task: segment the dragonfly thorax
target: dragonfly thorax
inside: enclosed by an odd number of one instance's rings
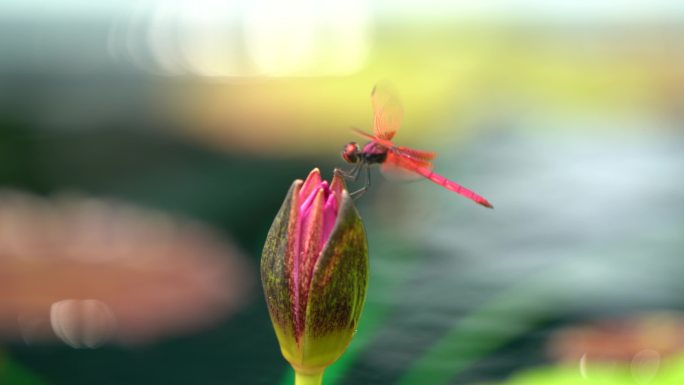
[[[370,142],[361,149],[356,142],[350,142],[344,147],[344,151],[342,152],[342,156],[345,161],[352,164],[360,163],[373,164],[383,163],[387,157],[387,150],[374,142]]]
[[[380,164],[386,161],[387,155],[387,149],[376,142],[372,141],[366,144],[361,150],[360,155],[364,163],[369,164]]]

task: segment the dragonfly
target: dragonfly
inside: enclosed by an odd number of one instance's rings
[[[425,178],[451,191],[461,195],[487,208],[493,208],[490,202],[476,193],[434,172],[432,162],[438,154],[434,152],[424,151],[395,145],[392,140],[400,126],[403,115],[403,109],[399,100],[392,88],[387,85],[378,84],[373,89],[371,95],[373,114],[373,135],[356,128],[351,129],[369,141],[362,147],[354,141],[347,143],[342,152],[342,158],[348,163],[354,165],[352,169],[342,174],[356,182],[361,171],[365,170],[365,183],[363,187],[351,194],[355,198],[361,196],[370,186],[370,167],[374,165],[380,165],[383,172],[406,174]]]

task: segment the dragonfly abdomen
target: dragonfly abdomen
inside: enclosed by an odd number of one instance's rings
[[[479,204],[489,208],[494,208],[486,199],[472,191],[434,172],[430,169],[423,167],[417,167],[414,171],[435,183],[449,190],[459,194],[474,201]]]

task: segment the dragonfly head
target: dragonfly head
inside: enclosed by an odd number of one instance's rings
[[[354,164],[361,160],[360,156],[360,150],[359,145],[355,142],[350,142],[345,146],[343,151],[341,155],[344,160],[348,163]]]

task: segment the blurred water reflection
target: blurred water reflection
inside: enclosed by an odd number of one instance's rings
[[[116,333],[116,316],[105,302],[89,299],[84,300],[66,299],[53,303],[50,308],[50,322],[54,333],[64,342],[73,348],[95,348],[109,341]]]
[[[549,354],[556,360],[573,363],[582,360],[590,363],[603,362],[630,362],[637,365],[641,362],[659,360],[659,357],[669,358],[679,356],[684,350],[684,319],[680,313],[670,312],[656,312],[647,314],[625,315],[619,318],[601,318],[586,324],[576,325],[562,329],[552,335],[549,341]]]
[[[137,344],[208,327],[225,318],[244,304],[252,284],[248,267],[239,251],[233,246],[220,241],[212,231],[196,223],[181,221],[157,212],[140,209],[126,204],[71,196],[48,200],[16,192],[4,191],[0,194],[0,334],[5,340],[18,338],[20,333],[25,342],[32,344],[57,337],[73,347],[95,347],[110,340],[125,344]]]

